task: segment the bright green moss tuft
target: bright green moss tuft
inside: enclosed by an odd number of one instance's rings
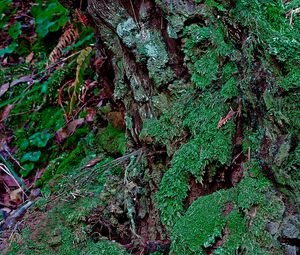
[[[214,254],[235,254],[239,248],[250,254],[255,254],[255,247],[262,251],[256,254],[275,254],[280,251],[279,244],[275,238],[266,229],[267,222],[280,220],[284,211],[284,206],[282,202],[271,189],[271,183],[258,172],[257,165],[254,161],[253,165],[249,172],[253,175],[257,174],[256,177],[246,176],[236,187],[226,190],[221,190],[209,195],[198,198],[189,208],[185,214],[175,224],[172,231],[172,251],[176,254],[182,254],[186,255],[193,254],[205,254],[205,249],[210,247],[215,244],[217,238],[224,238],[223,246],[215,248]]]
[[[102,147],[104,151],[105,151],[110,154],[114,154],[119,153],[123,155],[125,153],[126,147],[125,135],[122,131],[115,128],[110,124],[106,127],[106,128],[99,131],[99,135],[97,135],[97,138],[95,142],[96,143],[98,147]]]
[[[186,105],[185,103],[179,104],[176,103],[172,106],[177,108],[178,115],[172,115],[173,109],[166,113],[156,122],[151,121],[152,125],[146,126],[146,131],[148,135],[152,136],[164,144],[171,146],[171,141],[174,141],[174,135],[177,132],[172,132],[170,122],[181,123],[182,129],[189,133],[191,137],[188,141],[177,149],[172,158],[172,166],[165,174],[160,185],[160,189],[157,195],[157,200],[158,206],[161,210],[162,219],[165,224],[170,227],[174,224],[183,212],[183,200],[186,198],[188,189],[188,180],[190,175],[194,176],[198,182],[203,182],[203,176],[206,171],[213,171],[208,175],[213,176],[216,166],[229,165],[231,158],[232,142],[235,126],[231,121],[226,123],[221,129],[217,127],[220,117],[226,115],[226,110],[227,106],[216,93],[206,93],[201,97],[195,97],[190,99]]]
[[[234,198],[233,190],[226,191],[222,190],[196,200],[190,207],[184,216],[175,224],[172,234],[173,245],[172,249],[175,254],[205,254],[204,249],[209,247],[215,243],[215,239],[221,237],[226,232],[228,232],[228,236],[221,250],[215,254],[233,254],[238,248],[242,241],[242,237],[241,235],[245,229],[245,221],[239,214],[235,204],[230,200]],[[234,245],[231,244],[233,240]]]

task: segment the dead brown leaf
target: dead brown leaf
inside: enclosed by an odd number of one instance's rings
[[[29,82],[33,82],[33,79],[31,75],[26,75],[28,76],[24,76],[18,79],[17,79],[10,83],[6,83],[1,86],[0,89],[0,97],[5,94],[8,90],[10,88],[20,83]]]
[[[14,105],[15,104],[10,104],[6,106],[2,112],[0,116],[0,123],[5,121],[8,117],[11,110],[13,109]]]
[[[121,112],[111,112],[107,114],[107,119],[111,122],[113,127],[118,129],[123,130],[125,129],[124,114]]]
[[[33,60],[34,54],[34,52],[31,52],[30,54],[26,56],[25,62],[28,63],[29,63]]]
[[[84,118],[78,118],[80,119],[76,119],[70,122],[69,122],[67,126],[63,128],[61,128],[55,133],[55,137],[57,141],[57,142],[61,143],[62,142],[67,138],[72,135],[75,131],[77,127],[81,126],[84,122]]]
[[[88,162],[83,168],[89,168],[94,166],[104,158],[100,156],[97,156],[96,158]]]
[[[16,189],[10,192],[10,200],[15,203],[17,204],[21,204],[23,202],[22,198],[22,194],[23,190],[21,188],[17,188],[19,189]]]

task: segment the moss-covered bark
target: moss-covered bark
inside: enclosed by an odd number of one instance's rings
[[[296,254],[299,243],[299,158],[299,113],[300,43],[299,39],[300,25],[299,13],[295,10],[300,7],[298,1],[261,1],[243,0],[239,1],[145,0],[118,1],[90,0],[82,9],[89,14],[96,32],[98,58],[105,51],[108,57],[103,67],[98,70],[98,79],[115,91],[110,103],[124,112],[127,138],[127,150],[131,151],[146,147],[148,152],[141,157],[135,156],[124,172],[127,181],[125,205],[132,230],[132,243],[143,241],[145,255],[158,249],[157,242],[171,243],[171,254],[284,254]],[[63,0],[65,6],[79,6],[78,2]],[[154,249],[147,247],[149,243],[153,243]]]

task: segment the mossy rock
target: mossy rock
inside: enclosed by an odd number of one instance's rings
[[[95,143],[97,147],[101,147],[106,153],[114,155],[119,154],[123,155],[125,153],[126,149],[126,143],[125,136],[124,132],[118,129],[114,128],[112,124],[109,123],[107,127],[103,129],[100,130],[97,135]]]
[[[285,209],[282,200],[276,196],[276,192],[272,188],[271,183],[258,172],[255,163],[250,171],[251,175],[256,177],[246,176],[236,187],[225,190],[220,190],[209,195],[198,198],[189,208],[185,214],[177,221],[172,230],[172,251],[176,254],[190,255],[195,254],[205,254],[209,250],[213,251],[213,254],[235,254],[238,250],[242,250],[246,252],[245,254],[263,254],[267,255],[278,254],[283,254],[276,236],[266,230],[269,222],[280,222]]]

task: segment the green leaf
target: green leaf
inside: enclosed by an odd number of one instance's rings
[[[39,37],[43,38],[44,37],[50,32],[54,32],[62,28],[69,19],[67,14],[67,10],[61,5],[59,3],[55,2],[56,3],[51,3],[46,6],[46,8],[43,8],[43,3],[38,6],[34,6],[31,11],[32,15],[35,17],[36,27],[36,31]]]
[[[9,35],[15,40],[18,38],[21,33],[21,24],[20,22],[16,22],[13,26],[11,26],[8,30]]]
[[[4,13],[12,1],[13,0],[1,0],[0,3],[0,13],[1,15],[4,14]]]
[[[36,152],[31,152],[24,154],[22,158],[21,157],[21,162],[30,161],[35,162],[39,160],[41,155],[41,151],[34,151]]]
[[[19,147],[20,150],[24,150],[29,146],[29,142],[26,138],[25,140],[23,140]]]
[[[34,163],[30,162],[31,163],[25,164],[23,166],[24,169],[21,170],[20,173],[23,177],[27,177],[34,168]]]
[[[7,54],[9,54],[13,52],[14,52],[14,51],[18,46],[19,45],[15,42],[12,43],[8,46],[0,50],[0,56]]]
[[[34,145],[40,148],[44,147],[46,146],[48,142],[51,137],[51,135],[47,133],[44,133],[38,132],[34,134],[29,138],[31,145]]]

